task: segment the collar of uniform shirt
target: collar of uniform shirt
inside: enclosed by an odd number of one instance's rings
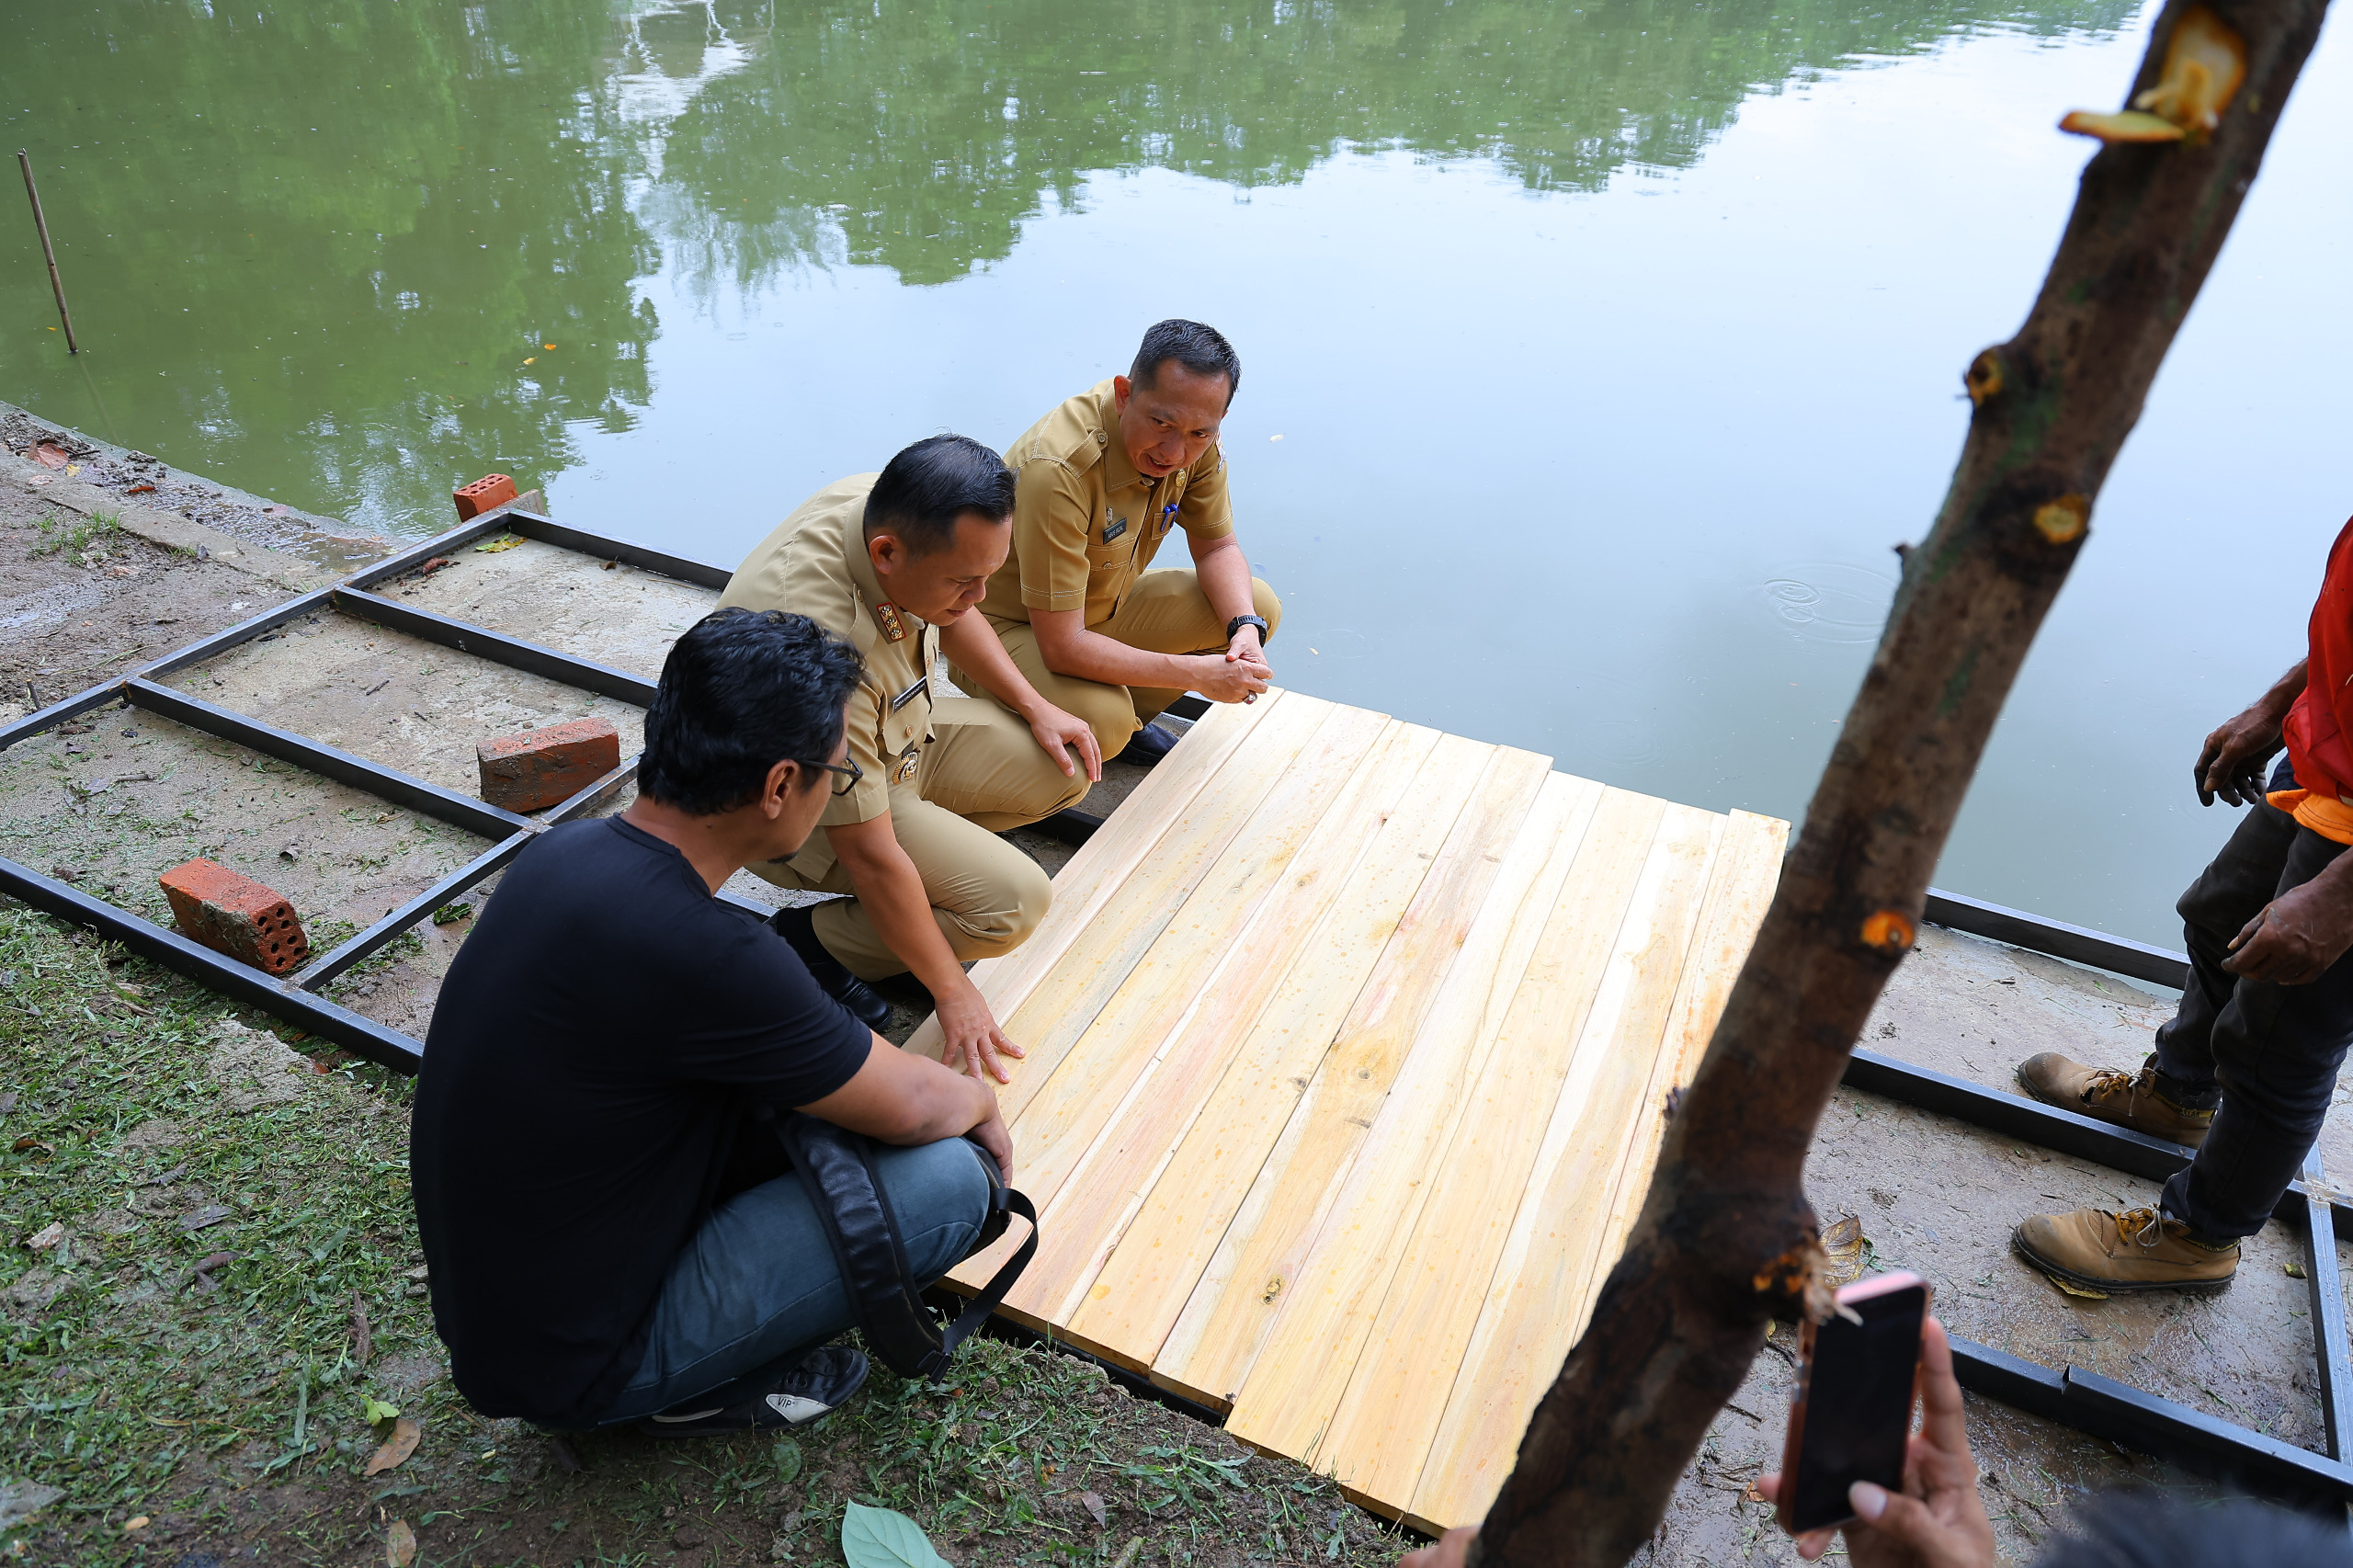
[[[844,529],[843,546],[846,563],[852,582],[865,598],[864,615],[872,624],[874,607],[885,603],[894,603],[884,590],[868,551],[861,525],[853,523]],[[919,636],[929,623],[901,607],[899,610],[908,631]],[[879,625],[874,625],[875,631],[887,639],[887,635]]]

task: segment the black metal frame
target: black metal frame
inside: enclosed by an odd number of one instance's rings
[[[0,891],[54,915],[93,927],[134,952],[394,1071],[414,1074],[422,1062],[422,1042],[318,994],[335,979],[507,865],[539,833],[605,804],[636,776],[636,757],[536,818],[518,815],[166,687],[158,678],[222,654],[313,612],[340,612],[511,668],[642,706],[651,701],[654,684],[628,673],[390,599],[370,590],[487,535],[503,531],[709,587],[725,585],[726,571],[638,544],[565,528],[538,514],[505,511],[479,517],[1,727],[0,750],[112,702],[139,708],[455,825],[492,842],[480,855],[290,976],[272,976],[13,860],[0,858]]]
[[[482,854],[291,976],[273,977],[17,862],[0,857],[0,890],[54,915],[94,927],[139,954],[398,1072],[417,1071],[422,1043],[317,994],[333,980],[509,863],[535,835],[606,802],[635,776],[636,757],[536,819],[522,817],[191,697],[158,681],[318,610],[336,611],[517,670],[640,706],[652,700],[653,684],[620,670],[398,602],[369,590],[492,532],[504,531],[705,587],[723,589],[731,574],[717,566],[560,525],[538,513],[493,512],[0,728],[0,750],[113,701],[146,710],[492,839]],[[2353,1374],[2335,1240],[2353,1237],[2353,1209],[2326,1187],[2315,1155],[2276,1214],[2302,1229],[2328,1455],[2321,1456],[2072,1367],[2055,1370],[1958,1338],[1953,1346],[1961,1382],[1985,1396],[2278,1496],[2342,1507],[2353,1500]],[[2161,1179],[2188,1165],[2191,1151],[1866,1050],[1853,1051],[1844,1080],[1851,1086],[2146,1178]],[[1926,913],[1930,922],[2139,980],[2180,988],[2189,974],[2186,956],[1931,889]],[[1086,842],[1104,819],[1069,810],[1036,827],[1071,845]],[[1208,705],[1190,696],[1171,706],[1174,716],[1198,719]]]

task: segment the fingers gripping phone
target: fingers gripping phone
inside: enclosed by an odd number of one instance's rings
[[[1837,1292],[1838,1315],[1801,1331],[1801,1382],[1792,1404],[1783,1460],[1778,1513],[1780,1525],[1793,1536],[1845,1524],[1856,1517],[1847,1494],[1852,1483],[1866,1481],[1900,1493],[1908,1439],[1917,1400],[1920,1339],[1932,1290],[1915,1273],[1899,1272],[1850,1283]]]

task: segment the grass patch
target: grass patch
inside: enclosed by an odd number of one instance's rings
[[[105,542],[119,531],[119,514],[99,510],[78,521],[53,513],[45,515],[37,525],[43,539],[29,551],[33,556],[39,557],[60,553],[81,554],[95,544]]]
[[[518,1423],[477,1417],[449,1386],[426,1300],[406,1176],[408,1083],[361,1062],[297,1074],[294,1099],[238,1114],[206,1068],[222,1019],[291,1032],[61,923],[0,898],[0,1479],[57,1486],[65,1495],[18,1530],[29,1562],[168,1565],[193,1552],[262,1550],[267,1562],[380,1562],[393,1521],[415,1530],[421,1567],[839,1563],[839,1521],[850,1501],[907,1512],[957,1564],[1109,1564],[1138,1540],[1130,1568],[1256,1563],[1387,1565],[1408,1545],[1299,1466],[1249,1454],[1221,1433],[1120,1391],[1096,1368],[1051,1351],[982,1339],[966,1346],[948,1384],[908,1383],[878,1368],[858,1401],[790,1437],[654,1442],[625,1429],[556,1440]],[[368,1402],[394,1406],[424,1429],[415,1456],[381,1476],[359,1473],[381,1436]],[[26,1245],[54,1223],[63,1238],[39,1251]]]

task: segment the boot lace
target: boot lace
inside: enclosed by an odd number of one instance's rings
[[[2165,1239],[2161,1211],[2153,1207],[2144,1207],[2127,1211],[2117,1216],[2118,1230],[2121,1238],[2144,1249],[2153,1249]]]

